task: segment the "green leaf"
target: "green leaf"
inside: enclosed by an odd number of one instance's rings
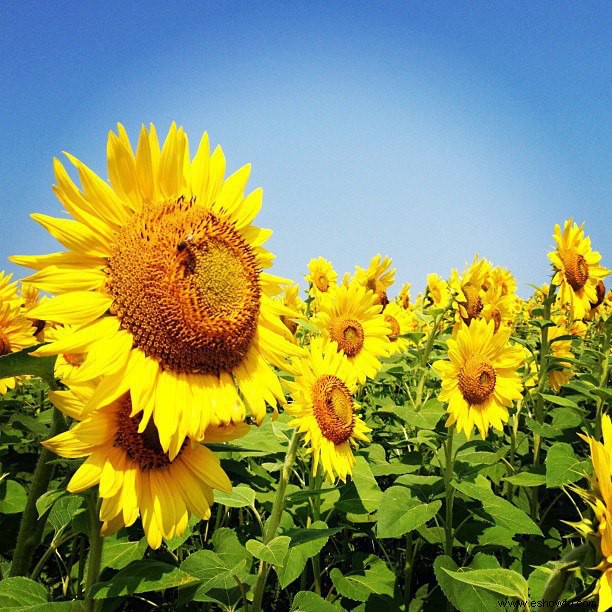
[[[0,378],[25,375],[29,375],[42,378],[52,388],[56,388],[54,372],[54,368],[56,356],[48,357],[33,357],[28,354],[34,351],[42,345],[41,344],[31,347],[0,357]]]
[[[316,521],[307,529],[291,529],[284,532],[284,535],[289,536],[293,534],[291,538],[291,544],[282,567],[275,567],[281,588],[285,588],[300,576],[304,570],[308,559],[319,553],[328,541],[329,536],[341,530],[340,528],[332,529],[327,529],[327,525],[322,521]]]
[[[267,544],[251,539],[246,542],[246,549],[255,557],[261,560],[276,566],[282,566],[291,540],[286,536],[277,536]]]
[[[352,600],[364,602],[373,594],[393,596],[394,591],[395,575],[380,558],[372,556],[365,562],[370,568],[351,572],[345,575],[337,568],[333,568],[330,573],[331,580],[339,594]]]
[[[47,602],[47,592],[43,585],[24,577],[11,577],[0,581],[0,609],[5,610],[14,610],[19,609],[24,610],[28,610],[36,606]]]
[[[579,409],[579,406],[573,401],[565,397],[562,397],[550,394],[543,394],[542,392],[541,396],[547,401],[554,404],[561,406],[568,407],[576,409]]]
[[[325,600],[319,595],[313,592],[301,591],[295,595],[290,612],[338,612],[338,609],[331,603]]]
[[[201,601],[200,598],[213,588],[225,587],[225,579],[240,571],[246,562],[243,560],[234,568],[227,565],[215,552],[208,550],[201,550],[192,554],[185,559],[181,565],[181,571],[198,579],[197,590],[193,598],[196,601]]]
[[[232,489],[230,494],[214,490],[215,502],[233,508],[249,507],[254,507],[256,492],[246,485],[240,484]]]
[[[439,500],[429,503],[424,503],[413,497],[409,489],[401,486],[392,486],[383,493],[378,513],[378,519],[377,534],[379,538],[398,538],[411,531],[420,527],[436,515],[443,503]]]
[[[375,511],[378,507],[382,496],[382,492],[379,487],[365,458],[361,456],[357,456],[355,465],[352,476],[352,482],[342,487],[342,492],[340,500],[336,503],[338,508],[346,512],[352,512],[356,514],[370,513]]]
[[[497,496],[491,491],[489,483],[487,479],[480,475],[476,480],[476,484],[467,482],[457,483],[452,484],[457,490],[471,498],[481,502],[484,510],[487,513],[494,519],[494,523],[509,530],[514,534],[525,534],[542,535],[541,530],[527,514],[506,500]]]
[[[548,451],[545,462],[546,468],[546,486],[549,488],[560,487],[577,481],[583,478],[585,473],[589,473],[591,466],[590,462],[580,460],[575,454],[572,446],[566,443],[557,442],[552,445]]]
[[[103,599],[113,597],[118,597],[134,593],[140,593],[165,590],[169,588],[184,586],[196,582],[197,578],[179,569],[168,564],[150,559],[132,562],[113,577],[111,581],[94,584],[92,588],[93,599]]]
[[[454,580],[503,595],[510,597],[514,597],[524,601],[528,600],[529,596],[528,589],[528,584],[524,577],[514,571],[507,569],[480,569],[482,570],[453,571],[445,568],[441,568]]]
[[[539,468],[544,466],[538,466],[537,470],[534,468],[503,478],[503,480],[515,486],[534,487],[546,484],[546,476],[543,470]]]
[[[39,518],[60,498],[68,494],[65,489],[57,489],[59,490],[48,491],[38,498],[36,502],[36,507],[38,512]]]
[[[493,610],[498,608],[499,595],[495,595],[491,592],[454,579],[447,571],[455,571],[459,568],[450,557],[441,555],[435,559],[433,566],[437,581],[447,599],[461,612],[481,612],[485,610]],[[493,557],[478,552],[469,569],[494,569],[499,568],[499,562]]]
[[[138,541],[130,542],[125,538],[121,540],[111,537],[107,537],[104,542],[101,564],[102,569],[108,567],[114,569],[119,570],[127,566],[130,562],[140,560],[144,555],[147,546],[145,537]]]
[[[48,520],[54,528],[57,533],[70,524],[78,510],[83,506],[84,500],[81,496],[75,495],[63,496],[55,502],[49,514]]]
[[[445,412],[444,404],[434,398],[427,400],[419,412],[414,411],[414,409],[410,409],[405,418],[406,422],[411,425],[420,429],[433,430]]]
[[[0,484],[0,513],[7,514],[13,514],[23,512],[25,508],[27,500],[27,494],[25,488],[17,482],[12,480],[3,480]]]
[[[234,529],[226,528],[219,528],[214,531],[212,538],[212,543],[215,551],[219,557],[227,567],[233,568],[243,560],[250,564],[252,557],[243,544],[239,540],[237,535]]]

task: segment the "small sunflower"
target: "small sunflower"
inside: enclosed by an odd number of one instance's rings
[[[398,300],[402,307],[407,311],[410,307],[410,300],[411,296],[410,295],[411,283],[405,283],[402,287],[398,295]]]
[[[449,417],[446,424],[448,427],[456,423],[459,431],[464,431],[469,440],[475,424],[484,440],[490,426],[502,431],[504,422],[508,421],[508,408],[516,400],[521,399],[522,385],[518,371],[524,360],[524,350],[519,346],[508,345],[509,332],[500,330],[496,335],[493,321],[487,322],[482,319],[475,319],[469,326],[463,323],[455,338],[448,340],[448,354],[451,361],[438,361],[433,364],[434,369],[442,376],[442,389],[438,399],[448,403]]]
[[[552,282],[560,288],[556,299],[560,307],[568,307],[572,314],[573,318],[582,319],[588,314],[591,308],[591,303],[596,303],[598,298],[597,291],[598,283],[607,276],[608,271],[598,263],[601,259],[601,254],[592,250],[590,238],[584,235],[584,223],[579,227],[571,218],[565,222],[563,233],[558,223],[555,227],[554,239],[558,248],[548,254],[556,272]]]
[[[305,280],[310,284],[309,294],[316,299],[320,299],[323,296],[334,292],[337,286],[337,280],[338,276],[330,262],[322,257],[316,259],[312,259],[308,264],[309,274],[305,276]]]
[[[352,397],[357,387],[357,380],[355,372],[343,354],[339,352],[333,341],[324,347],[322,340],[318,337],[310,344],[310,354],[306,357],[292,362],[295,373],[295,382],[286,382],[291,391],[293,400],[286,408],[287,412],[296,417],[290,424],[298,428],[299,432],[305,434],[305,444],[309,444],[313,459],[313,475],[316,471],[320,461],[324,472],[330,481],[334,481],[337,475],[343,482],[352,472],[355,462],[351,445],[357,446],[357,441],[370,442],[366,435],[370,430],[356,413],[357,407]]]
[[[303,319],[306,308],[305,302],[299,297],[300,285],[292,283],[284,286],[282,294],[274,297],[291,313],[281,314],[281,319],[294,336],[298,327],[295,319]]]
[[[159,430],[151,419],[141,432],[142,412],[133,409],[129,394],[125,394],[108,405],[88,414],[74,410],[66,411],[71,417],[79,419],[81,413],[86,416],[72,429],[46,441],[43,445],[60,456],[67,458],[88,457],[71,479],[67,487],[69,492],[78,493],[98,484],[101,501],[100,515],[102,536],[111,535],[123,527],[133,524],[140,514],[149,547],[158,548],[163,540],[184,534],[190,514],[206,520],[210,517],[210,507],[214,502],[213,489],[231,492],[231,484],[214,453],[198,442],[186,438],[173,459],[162,449]],[[228,441],[246,434],[249,427],[243,423],[208,427],[205,432],[205,443]]]
[[[383,258],[379,253],[372,258],[367,269],[356,266],[354,277],[355,282],[362,285],[375,294],[377,299],[376,303],[381,304],[384,308],[389,302],[387,295],[387,289],[393,284],[395,276],[395,268],[391,269],[392,260],[386,256]]]
[[[492,265],[487,259],[481,259],[476,255],[474,261],[466,268],[461,276],[453,269],[450,285],[453,290],[456,294],[456,317],[457,321],[463,320],[467,325],[474,319],[479,318],[484,307],[482,298],[484,293],[483,285],[491,269]]]
[[[517,287],[516,279],[510,271],[504,268],[495,266],[490,270],[483,284],[483,288],[486,292],[490,286],[501,288],[502,297],[516,293]]]
[[[481,314],[486,321],[494,320],[496,333],[502,327],[511,327],[513,323],[516,313],[516,299],[514,294],[510,294],[504,293],[502,286],[490,285],[484,293],[482,297],[483,308]]]
[[[600,540],[599,548],[601,553],[600,562],[595,569],[603,572],[597,583],[596,590],[599,599],[597,612],[606,612],[612,608],[612,474],[611,470],[612,462],[612,422],[608,415],[602,415],[602,422],[603,444],[593,437],[577,434],[589,444],[594,473],[592,480],[592,491],[582,493],[593,510],[598,523],[597,534]]]
[[[441,277],[437,274],[433,273],[434,274],[428,274],[427,279],[427,289],[428,295],[434,307],[446,307],[450,299],[450,293],[448,283]]]
[[[556,325],[548,328],[548,337],[551,357],[555,358],[554,364],[554,368],[549,371],[549,381],[552,388],[558,392],[563,384],[566,384],[573,375],[571,363],[562,360],[565,358],[573,358],[572,345],[571,339],[557,340],[556,339],[563,336],[571,335],[570,331],[565,327]]]
[[[389,334],[390,346],[390,355],[405,351],[408,345],[408,340],[399,336],[417,330],[417,324],[413,316],[411,311],[405,309],[395,302],[390,302],[384,310],[383,315],[385,320],[389,325],[391,329]]]
[[[0,356],[6,355],[32,346],[37,343],[34,333],[34,329],[28,319],[22,315],[19,301],[0,301]],[[9,377],[0,379],[0,395],[4,395],[10,389],[15,388],[16,382],[21,377]]]
[[[322,302],[318,313],[313,319],[314,325],[322,331],[325,342],[334,342],[338,351],[343,351],[354,370],[360,384],[364,383],[367,377],[374,378],[381,366],[379,358],[388,356],[390,351],[390,342],[388,337],[391,332],[391,327],[380,312],[381,308],[374,293],[357,283],[353,283],[348,287],[340,286],[335,294]]]
[[[26,280],[38,289],[60,294],[29,312],[31,317],[79,327],[73,334],[38,349],[37,355],[87,353],[90,364],[83,364],[79,376],[104,377],[91,399],[88,411],[112,402],[129,390],[134,405],[143,412],[139,427],[143,433],[152,417],[160,434],[161,448],[179,450],[185,437],[200,439],[209,423],[221,423],[246,417],[243,398],[258,422],[265,417],[266,403],[274,407],[284,401],[281,385],[272,365],[283,365],[288,357],[302,352],[279,317],[287,311],[271,298],[279,292],[281,279],[261,271],[269,267],[274,256],[262,247],[272,232],[251,225],[261,206],[262,192],[260,188],[245,197],[244,192],[251,165],[246,165],[225,180],[225,157],[218,146],[211,156],[207,134],[203,135],[195,157],[191,160],[186,133],[173,123],[161,149],[154,126],[147,131],[143,125],[135,154],[123,127],[118,125],[118,134],[110,133],[107,148],[110,186],[71,154],[67,158],[77,167],[82,188],[77,188],[60,162],[55,160],[56,194],[74,220],[33,215],[68,251],[48,255],[12,257],[13,262],[39,270]]]

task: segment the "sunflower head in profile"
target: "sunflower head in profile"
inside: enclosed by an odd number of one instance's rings
[[[374,378],[381,366],[380,359],[389,355],[391,326],[385,319],[374,293],[358,283],[353,282],[348,287],[340,286],[334,295],[321,302],[319,311],[313,319],[315,326],[320,329],[325,342],[333,342],[337,350],[343,352],[355,372],[359,383],[363,384],[367,378]]]
[[[102,376],[87,410],[110,403],[129,390],[134,405],[144,412],[139,427],[142,433],[153,416],[163,450],[180,449],[184,438],[200,439],[208,425],[246,417],[244,400],[258,422],[265,416],[266,404],[274,406],[285,398],[272,364],[283,364],[287,357],[302,352],[279,317],[283,307],[270,298],[279,292],[281,280],[262,271],[270,266],[273,256],[262,246],[272,232],[251,225],[262,204],[261,188],[244,196],[250,168],[249,164],[225,179],[225,157],[218,146],[211,155],[207,134],[202,137],[195,157],[191,160],[186,133],[173,123],[161,148],[154,127],[142,128],[135,153],[122,126],[109,134],[107,152],[110,186],[75,157],[67,155],[78,171],[81,188],[73,182],[61,163],[55,159],[56,195],[74,219],[55,218],[39,214],[32,216],[68,250],[48,255],[12,257],[13,262],[39,270],[26,280],[36,288],[59,295],[31,310],[29,316],[78,327],[73,334],[40,348],[39,356],[64,353],[89,355],[79,371],[80,382]]]
[[[308,267],[309,273],[305,276],[305,280],[309,283],[309,293],[315,300],[319,300],[323,297],[334,293],[337,287],[337,280],[338,276],[331,263],[323,257],[310,260]]]
[[[402,287],[398,295],[397,300],[403,309],[408,310],[410,309],[410,304],[411,296],[410,291],[411,287],[411,283],[405,283]]]
[[[13,301],[6,301],[0,300],[0,357],[35,345],[37,341],[34,335],[35,330],[30,321],[21,312],[21,308],[19,300]],[[0,396],[6,394],[9,389],[14,389],[20,377],[8,377],[6,378],[0,378]]]
[[[396,268],[391,268],[392,260],[386,256],[384,258],[378,253],[370,262],[368,268],[363,268],[356,266],[354,277],[354,281],[362,285],[368,290],[373,292],[376,297],[376,303],[381,305],[384,309],[389,302],[387,294],[387,289],[394,283]]]
[[[483,286],[493,265],[487,259],[481,259],[476,255],[473,262],[465,268],[464,272],[460,276],[456,270],[453,270],[450,285],[456,296],[455,306],[456,308],[456,320],[469,324],[472,320],[480,317],[484,306],[482,297],[484,293]]]
[[[163,540],[184,534],[190,514],[206,520],[210,517],[210,508],[214,500],[213,489],[230,492],[231,484],[214,453],[198,442],[186,438],[172,460],[167,452],[161,447],[160,433],[153,421],[149,421],[141,432],[142,412],[134,409],[128,393],[90,413],[68,410],[67,414],[81,421],[70,430],[45,441],[43,445],[60,456],[67,458],[87,457],[68,484],[68,491],[78,493],[98,484],[101,499],[100,516],[103,536],[111,535],[123,527],[133,524],[140,515],[149,547],[158,548]],[[231,423],[223,426],[209,426],[205,432],[205,443],[212,443],[232,440],[248,432],[248,425]],[[63,409],[62,403],[55,405]]]
[[[490,426],[502,431],[504,422],[508,421],[508,408],[516,400],[522,398],[522,383],[518,371],[524,359],[524,350],[519,346],[508,345],[509,331],[494,332],[494,322],[476,319],[468,326],[464,323],[454,337],[448,340],[448,349],[449,361],[436,361],[432,366],[442,377],[442,389],[439,396],[440,401],[448,402],[449,417],[446,424],[448,427],[456,423],[458,431],[464,431],[469,440],[475,425],[484,440]]]
[[[299,297],[300,285],[291,283],[284,286],[282,294],[275,296],[275,300],[281,303],[288,311],[281,315],[281,319],[285,325],[291,332],[295,336],[298,326],[295,319],[303,319],[306,311],[306,303]]]
[[[354,371],[343,354],[337,350],[334,342],[330,342],[324,347],[324,342],[319,338],[315,338],[310,346],[309,356],[293,361],[292,368],[295,374],[295,381],[286,383],[291,391],[293,401],[287,405],[286,410],[296,418],[291,422],[304,436],[304,440],[313,456],[313,474],[316,474],[319,462],[328,480],[334,481],[338,476],[343,482],[352,471],[355,461],[351,445],[356,446],[358,441],[370,442],[366,435],[370,430],[356,412],[357,406],[352,397],[357,387],[357,379]]]
[[[596,303],[598,299],[597,289],[599,283],[608,275],[608,270],[600,265],[601,255],[597,252],[592,250],[590,238],[584,235],[584,223],[579,227],[571,218],[565,222],[563,232],[558,224],[555,227],[554,239],[557,246],[556,250],[548,254],[556,272],[552,280],[553,284],[558,286],[557,302],[561,308],[569,308],[573,318],[582,319],[590,312],[592,303]]]

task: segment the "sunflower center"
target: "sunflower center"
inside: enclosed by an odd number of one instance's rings
[[[600,279],[596,286],[596,302],[590,304],[591,308],[595,309],[603,303],[606,293],[606,289],[604,284]]]
[[[462,290],[466,298],[466,302],[463,303],[467,313],[467,318],[466,323],[479,316],[484,306],[481,298],[480,298],[478,289],[469,283],[462,286]]]
[[[562,257],[565,269],[565,277],[570,286],[576,291],[582,289],[585,285],[589,276],[589,270],[588,265],[584,257],[581,255],[572,251],[568,251]]]
[[[384,284],[378,280],[373,278],[369,278],[365,284],[365,286],[368,290],[373,291],[376,296],[376,304],[381,304],[384,309],[389,302]]]
[[[474,354],[468,358],[458,374],[458,386],[464,398],[469,404],[474,405],[482,404],[494,391],[496,382],[496,372],[490,363],[481,355]]]
[[[11,344],[9,339],[7,335],[0,329],[0,356],[5,355],[11,353]]]
[[[128,396],[118,412],[118,423],[114,446],[120,446],[132,460],[144,471],[152,469],[162,469],[171,464],[168,454],[164,452],[161,446],[157,429],[151,418],[143,432],[139,434],[138,427],[142,418],[142,411],[130,418],[131,402]]]
[[[501,324],[502,319],[502,315],[499,309],[497,308],[493,308],[490,313],[490,317],[494,322],[494,332],[498,331]]]
[[[314,279],[314,283],[318,290],[322,292],[327,292],[329,288],[329,280],[327,276],[322,272],[321,272],[316,275]]]
[[[348,357],[353,357],[357,355],[363,347],[364,341],[364,334],[363,329],[360,323],[353,319],[346,319],[342,318],[334,321],[330,333],[331,339],[337,342],[339,348],[343,350]]]
[[[385,321],[390,324],[391,330],[388,335],[391,342],[397,342],[397,337],[400,333],[400,326],[397,320],[390,315],[386,314],[384,316]]]
[[[219,375],[223,371],[229,372],[243,361],[252,343],[257,327],[261,298],[258,267],[253,250],[233,226],[195,203],[195,199],[188,201],[181,197],[177,200],[145,206],[119,233],[110,258],[108,289],[114,299],[112,310],[120,318],[122,328],[132,332],[135,345],[173,371]]]
[[[323,375],[318,378],[313,387],[313,412],[319,427],[324,437],[336,444],[340,444],[346,441],[351,437],[354,427],[354,407],[351,395],[345,383],[337,377],[332,375]]]

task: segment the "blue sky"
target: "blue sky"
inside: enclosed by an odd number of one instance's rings
[[[365,264],[378,252],[391,256],[397,269],[396,292],[404,281],[421,290],[430,271],[447,277],[453,267],[461,269],[477,253],[516,273],[524,297],[531,291],[526,284],[547,282],[553,227],[571,216],[583,223],[605,265],[610,266],[610,202],[612,194],[612,10],[607,2],[397,2],[355,3],[205,2],[37,3],[8,1],[0,6],[0,118],[0,203],[3,225],[0,247],[0,266],[23,277],[27,272],[5,261],[8,255],[53,252],[59,247],[28,215],[32,212],[60,215],[60,205],[53,195],[52,158],[68,150],[106,179],[106,137],[119,120],[135,141],[141,123],[154,122],[161,135],[174,119],[196,144],[203,130],[224,149],[230,172],[252,161],[251,188],[264,187],[264,207],[256,222],[275,231],[268,247],[277,255],[274,272],[300,281],[310,259],[321,255],[331,260],[339,274]]]

